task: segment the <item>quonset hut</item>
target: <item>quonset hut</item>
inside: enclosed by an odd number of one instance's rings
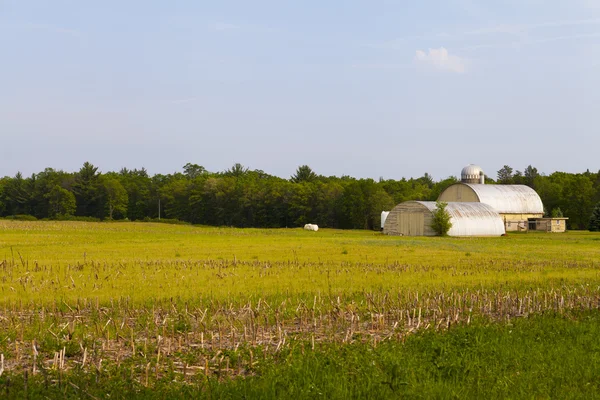
[[[452,226],[447,235],[454,236],[502,236],[505,232],[503,220],[493,208],[487,204],[474,202],[449,202],[446,208],[451,217]],[[435,236],[436,234],[431,227],[432,216],[437,206],[436,202],[426,201],[408,201],[395,206],[385,220],[383,234],[406,236]]]
[[[544,208],[540,197],[533,189],[524,185],[486,185],[484,172],[479,166],[471,164],[462,169],[461,182],[450,186],[440,194],[438,201],[449,203],[446,209],[450,214],[453,225],[448,234],[452,236],[492,236],[501,235],[508,231],[541,230],[551,232],[565,232],[567,218],[543,218]],[[398,204],[385,219],[382,212],[382,224],[383,232],[390,235],[430,236],[435,234],[430,226],[433,212],[437,206],[434,202],[414,201]]]
[[[461,182],[450,186],[440,194],[438,201],[447,202],[474,202],[487,204],[500,214],[507,231],[528,230],[528,221],[543,217],[544,211],[541,199],[534,189],[524,185],[484,185],[484,173],[479,166],[470,165],[462,169]],[[479,182],[474,183],[475,179]]]

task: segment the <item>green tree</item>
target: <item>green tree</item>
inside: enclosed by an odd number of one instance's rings
[[[352,179],[345,183],[344,188],[343,196],[340,202],[340,227],[346,229],[370,229],[369,223],[371,219],[371,215],[369,202],[369,198],[376,184],[372,179],[364,179],[358,180]]]
[[[513,175],[511,182],[513,184],[525,184],[526,182],[526,180],[521,171],[517,170],[516,170]]]
[[[184,173],[188,178],[193,179],[194,179],[207,172],[205,168],[204,167],[197,164],[188,163],[183,167]]]
[[[563,213],[559,206],[557,208],[552,209],[551,216],[553,218],[561,218],[563,217]]]
[[[85,162],[79,172],[76,174],[74,183],[72,189],[76,197],[77,205],[77,209],[76,214],[82,216],[91,216],[101,218],[104,216],[104,211],[100,178],[100,174],[97,167],[88,162]]]
[[[5,210],[6,206],[6,200],[4,190],[5,187],[9,178],[0,178],[0,215],[4,215]]]
[[[424,185],[428,188],[430,189],[433,188],[434,184],[434,182],[433,178],[430,174],[426,172],[422,177],[416,179],[416,180]]]
[[[588,230],[596,232],[600,231],[600,202],[598,203],[597,203],[594,209],[590,218]]]
[[[55,185],[50,192],[46,194],[49,204],[49,218],[55,218],[63,216],[70,216],[74,214],[76,210],[76,201],[75,196],[72,192],[57,185]]]
[[[446,209],[448,203],[442,202],[436,202],[436,208],[433,212],[431,227],[439,236],[447,236],[448,233],[452,226],[451,217],[449,213]]]
[[[513,168],[507,165],[505,165],[498,171],[497,172],[497,182],[501,184],[508,184],[512,183],[513,177]]]
[[[197,223],[202,223],[212,225],[222,225],[223,211],[220,207],[220,195],[219,184],[220,178],[214,177],[208,177],[202,186],[197,186],[193,188],[190,198],[190,205],[194,214],[199,217]]]
[[[69,189],[73,182],[73,174],[57,171],[51,168],[46,168],[45,170],[39,173],[35,174],[35,179],[32,180],[31,193],[32,214],[38,218],[44,218],[51,217],[50,207],[48,194],[58,185],[62,188],[69,190]]]
[[[163,212],[161,216],[182,220],[188,220],[189,212],[189,203],[190,197],[189,192],[190,182],[181,174],[177,174],[159,189],[159,193]]]
[[[225,172],[225,176],[226,175],[237,177],[240,177],[248,173],[249,169],[241,164],[240,163],[236,163],[229,169]]]
[[[148,217],[158,217],[158,201],[159,195],[154,190],[158,184],[166,181],[165,175],[156,175],[152,178],[149,177],[145,169],[137,170],[128,170],[124,168],[119,172],[119,178],[127,193],[128,199],[127,212],[126,217],[131,220],[139,220]]]
[[[24,179],[21,173],[18,171],[14,178],[9,178],[4,187],[4,194],[6,201],[7,212],[12,215],[25,214],[31,214],[31,209],[30,205],[31,197],[31,184],[30,179]]]
[[[289,222],[290,226],[302,226],[307,223],[315,223],[314,219],[316,216],[313,210],[316,211],[316,202],[317,196],[315,184],[308,182],[301,182],[293,185],[289,201]]]
[[[113,219],[115,212],[119,215],[122,216],[126,215],[128,203],[128,195],[126,190],[121,183],[118,178],[114,177],[103,178],[103,186],[106,193],[106,204],[108,211],[109,219]]]
[[[303,165],[299,167],[298,167],[295,174],[292,176],[290,180],[295,183],[306,182],[313,182],[317,177],[316,173],[307,165]]]
[[[536,179],[539,175],[537,168],[533,167],[529,164],[526,169],[524,171],[524,182],[526,185],[535,189],[535,181]]]
[[[435,183],[428,173],[419,178],[378,180],[356,179],[349,176],[331,177],[318,176],[306,165],[301,166],[289,180],[276,177],[259,170],[251,171],[237,163],[226,172],[212,174],[197,164],[185,164],[183,173],[149,175],[144,168],[101,174],[96,166],[87,163],[76,173],[56,171],[50,167],[25,179],[19,172],[16,176],[0,178],[0,216],[27,214],[42,218],[71,213],[67,194],[57,191],[56,186],[74,194],[76,203],[75,215],[118,218],[126,216],[132,220],[157,217],[160,203],[161,216],[202,224],[261,227],[275,227],[296,226],[306,222],[316,223],[322,226],[340,228],[371,229],[378,225],[380,212],[406,200],[435,200],[446,187],[457,180],[452,177]],[[585,172],[578,174],[555,172],[548,176],[529,166],[521,173],[505,165],[499,172],[499,181],[505,183],[523,183],[535,188],[540,196],[549,215],[557,216],[558,208],[569,217],[568,228],[587,229],[594,205],[600,201],[600,173]],[[125,211],[123,206],[124,200],[128,204]],[[494,182],[486,176],[486,182]]]
[[[368,200],[370,210],[369,211],[369,229],[379,229],[381,222],[381,212],[391,210],[395,205],[393,200],[391,196],[385,192],[382,188],[377,188],[374,193],[372,193]]]
[[[561,206],[563,194],[563,184],[555,174],[548,176],[537,176],[534,181],[534,185],[538,194],[541,198],[544,205],[549,211]]]
[[[563,196],[560,207],[569,218],[570,225],[578,229],[584,229],[588,226],[589,217],[592,212],[594,206],[592,201],[594,194],[593,184],[591,179],[583,174],[564,174],[565,178],[563,192]]]
[[[344,191],[343,185],[338,181],[330,181],[328,182],[318,181],[315,183],[316,187],[316,200],[317,214],[315,222],[320,226],[324,227],[339,228],[340,203],[343,197]]]

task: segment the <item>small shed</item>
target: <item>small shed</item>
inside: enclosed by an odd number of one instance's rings
[[[547,232],[559,233],[566,232],[566,220],[569,218],[563,217],[557,217],[555,218],[537,218],[529,220],[529,230],[533,230]]]
[[[449,202],[446,208],[451,217],[452,226],[448,234],[452,236],[500,236],[505,234],[504,222],[500,215],[490,206],[484,203],[470,202]],[[431,227],[433,212],[437,207],[436,202],[420,201],[409,201],[397,205],[390,213],[385,222],[383,233],[390,235],[411,236],[435,236],[436,234]]]

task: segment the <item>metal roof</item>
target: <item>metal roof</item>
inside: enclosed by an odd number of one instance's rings
[[[543,204],[538,194],[530,187],[523,185],[495,185],[464,183],[457,183],[447,188],[440,196],[441,199],[444,193],[457,185],[464,185],[472,189],[481,203],[485,203],[493,207],[498,213],[505,214],[544,214]]]
[[[461,174],[461,180],[465,181],[466,180],[473,179],[478,180],[483,172],[482,168],[478,165],[470,164],[462,169]]]
[[[452,226],[448,233],[449,236],[499,236],[505,233],[505,227],[502,217],[488,204],[472,202],[448,202],[446,209],[451,217]],[[417,201],[421,204],[433,212],[437,206],[436,202],[424,201]]]
[[[544,214],[544,209],[542,201],[536,191],[529,187],[524,185],[497,185],[475,184],[463,183],[472,189],[477,195],[481,203],[485,203],[493,207],[499,213],[507,214],[511,213],[520,214]]]

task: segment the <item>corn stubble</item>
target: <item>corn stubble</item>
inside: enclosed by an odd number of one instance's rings
[[[562,237],[536,234],[490,239],[389,238],[368,232],[319,231],[318,237],[296,230],[253,230],[159,226],[147,224],[23,223],[2,221],[0,237],[4,258],[0,263],[0,376],[8,374],[40,376],[55,385],[75,371],[101,376],[112,371],[127,371],[130,379],[146,387],[163,378],[191,385],[204,378],[224,379],[254,375],[262,364],[300,347],[303,353],[331,345],[367,344],[375,348],[385,342],[402,342],[414,332],[442,331],[480,321],[502,322],[547,313],[568,314],[574,311],[598,310],[600,303],[600,266],[595,235],[571,233]]]

